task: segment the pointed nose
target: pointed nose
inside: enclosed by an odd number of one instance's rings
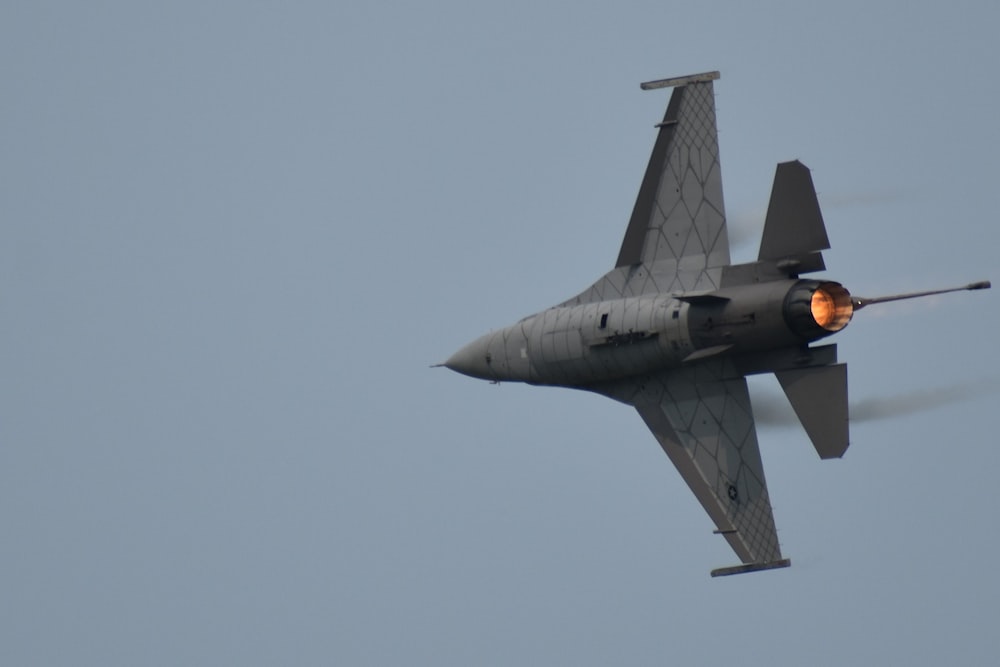
[[[489,345],[492,334],[487,334],[473,341],[461,348],[444,363],[445,367],[468,376],[481,379],[494,379],[494,374],[490,366],[492,360],[490,356]]]

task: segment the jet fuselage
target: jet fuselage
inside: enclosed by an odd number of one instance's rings
[[[837,283],[791,279],[725,288],[702,294],[641,296],[550,308],[502,329],[486,334],[460,349],[445,364],[448,368],[476,378],[585,388],[596,383],[643,375],[717,355],[736,355],[804,345],[842,329],[849,322],[853,309],[849,292]]]
[[[791,561],[782,555],[764,474],[746,375],[773,372],[821,459],[841,458],[849,447],[848,366],[838,361],[836,344],[808,345],[847,326],[855,311],[872,304],[956,291],[989,288],[988,280],[954,288],[868,298],[853,297],[839,283],[799,278],[826,269],[821,252],[831,247],[809,169],[798,160],[778,163],[756,262],[731,264],[722,188],[713,85],[718,71],[643,83],[642,89],[674,88],[662,121],[656,124],[657,135],[614,267],[575,297],[467,344],[443,364],[460,373],[493,381],[515,381],[588,390],[634,407],[741,563],[711,571],[717,576],[787,567]]]

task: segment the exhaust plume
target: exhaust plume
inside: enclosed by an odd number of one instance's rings
[[[856,423],[896,417],[934,409],[971,399],[1000,392],[1000,378],[990,378],[944,387],[923,389],[890,396],[872,397],[851,402],[849,409],[850,421]],[[757,423],[771,427],[788,427],[799,424],[799,420],[785,397],[780,394],[769,392],[756,392],[751,399]]]
[[[1000,379],[995,378],[988,380],[980,380],[954,386],[918,390],[902,394],[869,399],[850,405],[850,421],[859,422],[875,420],[929,410],[986,395],[997,393],[1000,389]]]

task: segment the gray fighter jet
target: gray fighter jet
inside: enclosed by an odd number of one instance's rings
[[[731,265],[722,192],[713,85],[718,71],[641,84],[644,90],[674,86],[614,268],[574,298],[470,342],[443,365],[465,375],[497,382],[514,381],[587,390],[633,405],[743,564],[711,571],[712,577],[789,566],[778,544],[745,376],[758,373],[774,373],[822,459],[842,457],[849,444],[846,364],[837,362],[836,345],[809,345],[844,328],[857,310],[874,303],[965,289],[989,288],[987,281],[958,288],[869,299],[854,297],[837,281],[804,279],[800,276],[825,269],[821,251],[830,247],[810,173],[799,161],[778,164],[757,262]]]

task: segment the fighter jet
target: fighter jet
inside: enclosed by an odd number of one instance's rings
[[[460,373],[495,382],[515,382],[589,390],[634,407],[742,563],[710,571],[714,577],[790,566],[780,549],[759,449],[746,375],[774,373],[821,459],[841,458],[850,444],[846,363],[838,363],[836,344],[810,345],[847,327],[855,312],[874,303],[953,291],[991,287],[984,281],[957,288],[873,298],[857,298],[838,282],[800,277],[825,269],[822,251],[830,247],[809,169],[798,161],[778,163],[757,262],[731,265],[722,190],[713,83],[721,75],[712,72],[642,83],[642,89],[673,88],[614,268],[577,296],[479,338],[460,349],[442,365]]]

